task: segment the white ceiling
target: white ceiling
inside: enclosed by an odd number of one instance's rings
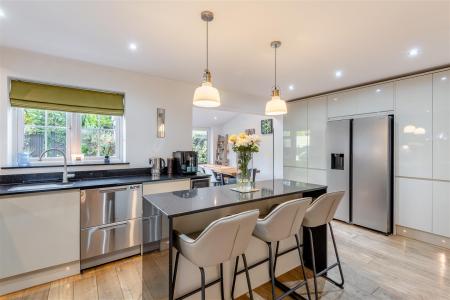
[[[292,1],[288,2],[276,1],[207,1],[202,2],[184,1],[180,2],[166,1],[8,1],[0,0],[0,8],[4,13],[4,17],[0,17],[0,45],[24,49],[147,73],[153,75],[195,83],[200,82],[205,60],[205,25],[200,19],[200,11],[208,9],[215,13],[215,19],[210,27],[210,66],[213,76],[213,83],[220,88],[260,96],[263,102],[269,97],[273,81],[273,51],[269,45],[272,40],[281,40],[283,44],[279,51],[279,83],[284,98],[289,99],[434,66],[450,63],[450,1],[328,1]],[[414,58],[408,57],[407,52],[412,47],[420,48],[420,54]],[[129,42],[135,42],[139,48],[132,53],[128,48]],[[337,80],[333,73],[338,69],[342,70],[343,76]],[[291,83],[296,87],[291,91],[287,88]]]
[[[236,112],[225,111],[216,109],[209,109],[193,107],[193,128],[200,128],[219,127],[240,114]]]

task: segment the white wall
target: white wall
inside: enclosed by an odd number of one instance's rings
[[[130,167],[145,167],[150,156],[170,157],[174,150],[191,150],[192,109],[192,95],[198,85],[155,77],[144,74],[67,59],[61,58],[20,50],[0,47],[0,165],[6,165],[11,164],[11,134],[12,128],[8,92],[8,78],[12,77],[49,83],[112,91],[124,92],[126,96],[125,103],[125,120],[126,126],[125,135],[126,161],[130,162]],[[263,110],[264,103],[255,97],[220,90],[222,101],[224,108],[238,109],[242,111]],[[166,108],[166,139],[156,139],[156,111],[157,107]],[[55,171],[54,167],[51,169],[32,169],[12,171],[0,170],[0,175],[13,172],[17,173]]]
[[[261,136],[260,152],[253,154],[253,166],[261,171],[257,176],[257,180],[272,179],[273,161],[273,135],[261,135],[261,120],[269,118],[263,115],[249,114],[239,114],[239,115],[227,122],[219,129],[221,134],[236,134],[243,132],[247,129],[255,129],[257,134]],[[277,118],[273,118],[275,135],[275,178],[283,178],[283,149],[282,145],[283,137],[283,120],[281,116]],[[232,166],[236,166],[236,154],[229,148],[230,151],[228,157]]]

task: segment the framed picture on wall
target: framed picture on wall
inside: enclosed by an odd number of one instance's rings
[[[272,134],[273,132],[273,120],[271,119],[264,119],[266,120],[261,120],[261,134]]]
[[[246,129],[245,132],[247,135],[252,135],[256,133],[256,131],[253,127],[253,129]]]

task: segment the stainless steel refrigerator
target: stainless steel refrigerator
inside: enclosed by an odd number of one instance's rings
[[[329,192],[342,190],[346,191],[344,198],[339,206],[335,216],[336,219],[368,228],[387,234],[392,234],[393,206],[393,116],[374,116],[347,120],[329,121],[327,130],[328,164],[327,180]]]

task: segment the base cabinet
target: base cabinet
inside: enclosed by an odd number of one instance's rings
[[[79,234],[80,222],[80,191],[74,191],[28,194],[20,196],[0,197],[0,243],[1,247],[0,262],[0,279],[63,264],[80,260]]]
[[[432,233],[433,223],[433,182],[429,180],[424,180],[404,178],[397,178],[398,212],[398,225]]]
[[[450,237],[450,182],[442,182],[434,181],[433,184],[433,233],[436,234],[448,237]]]

